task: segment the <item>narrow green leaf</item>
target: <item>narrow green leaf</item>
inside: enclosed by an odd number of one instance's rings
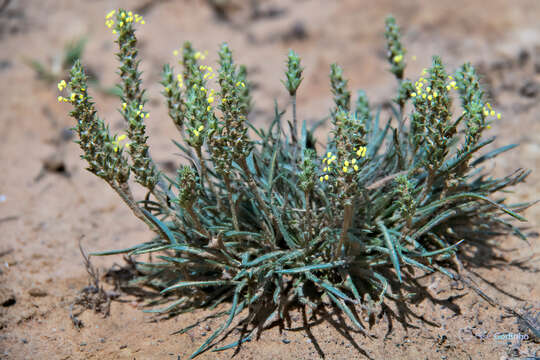
[[[177,242],[174,236],[167,226],[162,222],[150,213],[150,212],[143,208],[141,208],[141,210],[148,219],[153,223],[164,233],[171,244],[177,244]]]
[[[377,221],[377,225],[381,230],[383,234],[386,245],[390,252],[390,257],[393,265],[395,269],[400,283],[402,282],[402,278],[401,274],[398,254],[396,252],[396,248],[395,243],[392,236],[388,231],[385,225],[381,221]]]
[[[305,274],[306,277],[318,286],[323,288],[323,289],[333,293],[334,294],[340,298],[347,301],[351,302],[356,303],[356,301],[352,299],[345,294],[341,291],[333,286],[329,283],[319,278],[312,274],[308,271],[306,271]]]
[[[239,295],[243,287],[244,283],[237,286],[233,297],[233,301],[229,313],[229,317],[225,323],[221,326],[189,357],[192,359],[203,352],[207,350],[210,346],[211,342],[225,330],[229,327],[236,314],[236,310],[238,305],[238,301]]]
[[[210,281],[182,281],[163,290],[159,293],[164,293],[173,290],[184,287],[200,287],[215,286],[234,285],[240,283],[236,281],[224,280],[212,280]]]
[[[345,312],[345,313],[357,328],[365,334],[367,335],[367,333],[365,329],[358,321],[348,306],[338,299],[330,292],[326,292],[326,293],[330,298],[341,310]]]
[[[326,269],[338,267],[342,266],[347,263],[345,260],[341,260],[335,262],[323,264],[318,264],[305,266],[297,268],[280,270],[276,271],[276,273],[284,274],[301,273],[308,271]]]

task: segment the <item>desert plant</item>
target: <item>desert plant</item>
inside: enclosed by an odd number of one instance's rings
[[[156,235],[154,240],[125,249],[102,252],[92,255],[130,254],[155,254],[156,261],[134,261],[146,282],[160,289],[167,307],[150,312],[179,312],[229,303],[230,309],[216,314],[227,319],[193,354],[192,358],[212,347],[240,313],[247,309],[246,325],[254,320],[263,325],[283,318],[289,305],[297,302],[314,309],[325,299],[340,308],[361,331],[365,331],[353,308],[357,305],[370,311],[374,296],[380,304],[387,297],[406,302],[401,284],[414,276],[414,271],[440,272],[456,280],[457,276],[452,264],[463,241],[485,239],[507,230],[526,238],[508,219],[526,220],[517,214],[529,204],[505,205],[505,198],[489,196],[523,181],[530,172],[521,170],[500,179],[484,175],[482,164],[516,145],[510,145],[478,155],[494,139],[482,140],[481,134],[498,115],[486,101],[473,65],[465,64],[450,76],[438,56],[434,60],[417,81],[405,80],[405,53],[394,18],[387,19],[388,58],[398,81],[398,93],[391,107],[391,118],[381,125],[381,109],[373,112],[365,92],[359,92],[354,103],[342,68],[333,64],[330,75],[334,104],[329,114],[333,129],[323,153],[304,120],[297,127],[296,94],[303,78],[299,55],[289,52],[283,82],[292,99],[293,109],[288,131],[281,125],[286,112],[275,109],[275,118],[266,130],[254,128],[248,121],[251,99],[245,67],[237,65],[227,44],[221,45],[217,70],[203,63],[204,55],[186,42],[180,54],[183,71],[178,75],[170,65],[164,65],[162,83],[169,114],[183,140],[175,143],[187,161],[172,179],[159,170],[150,155],[145,126],[148,116],[142,87],[134,25],[143,22],[142,17],[122,9],[107,14],[107,24],[117,36],[121,98],[120,112],[126,121],[128,144],[121,143],[125,136],[113,135],[98,115],[88,91],[86,76],[79,61],[73,66],[69,83],[58,84],[61,91],[67,88],[71,94],[58,100],[71,103],[83,159],[88,162],[88,170],[106,181]],[[137,202],[132,194],[130,178],[148,190],[147,198]],[[452,101],[459,95],[462,113],[452,115]],[[251,332],[233,344],[213,351],[229,348],[250,338]]]

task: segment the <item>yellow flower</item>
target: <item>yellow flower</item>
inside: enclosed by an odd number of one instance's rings
[[[114,10],[110,11],[106,16],[106,19],[109,19],[115,14],[116,10]]]
[[[123,102],[125,103],[122,103],[122,108],[124,111],[127,107],[127,103]]]
[[[394,55],[393,60],[396,64],[397,63],[401,62],[403,59],[403,55],[400,54],[395,56]]]
[[[59,101],[57,102],[61,102],[65,100],[64,99],[62,96],[58,96],[57,100]]]
[[[203,131],[204,127],[204,125],[200,125],[198,128],[199,133],[200,132]]]
[[[199,135],[199,131],[195,129],[194,128],[193,132],[196,137],[200,136]]]
[[[323,177],[322,176],[319,178],[320,182],[323,182]]]
[[[120,135],[117,139],[112,141],[113,146],[114,144],[113,150],[116,152],[118,152],[119,148],[121,147],[120,142],[124,140],[127,136],[124,134],[122,135]],[[127,143],[126,146],[128,146]]]
[[[354,165],[353,167],[355,171],[358,171],[359,169],[358,165]]]
[[[62,80],[58,83],[57,87],[58,86],[59,91],[62,91],[67,85],[65,81],[66,80]]]
[[[360,147],[357,152],[356,151],[357,156],[361,157],[365,157],[366,155],[367,148],[364,146],[362,147]]]
[[[348,167],[350,163],[349,162],[347,159],[344,163],[345,167]]]
[[[346,166],[344,166],[342,170],[343,170],[343,172],[347,173],[348,171],[348,167]]]
[[[435,98],[439,95],[438,94],[435,90],[433,93],[433,97]]]
[[[327,176],[326,174],[324,177],[325,180],[328,180],[329,178],[328,174]]]
[[[211,111],[211,107],[209,104],[207,107],[207,112],[210,112]]]
[[[76,94],[74,93],[73,92],[70,96],[70,100],[73,101],[75,101],[76,97]]]
[[[501,118],[501,114],[499,113],[497,113],[496,118],[500,120]]]
[[[430,95],[427,97],[430,102],[432,100],[432,96]]]
[[[327,156],[329,159],[332,155],[332,153],[330,152],[329,153],[328,151]]]
[[[214,101],[214,97],[213,96],[209,96],[211,97],[208,97],[208,103],[212,103]]]
[[[426,97],[426,94],[422,94],[422,98],[425,99],[426,99],[427,95]]]
[[[143,25],[146,23],[144,22],[146,21],[142,20],[139,22]]]
[[[416,97],[417,95],[414,91],[411,95],[412,97]]]
[[[426,89],[427,92],[430,92],[431,91],[431,87],[428,86]]]
[[[486,127],[487,129],[491,129],[491,125],[487,125]]]
[[[353,165],[358,161],[356,159],[352,159],[351,162]]]
[[[328,167],[324,167],[323,170],[325,172],[329,171],[328,170]]]
[[[491,116],[495,116],[496,114],[494,110],[491,110],[490,113]]]
[[[451,89],[450,85],[447,85],[446,87],[447,91],[450,91]]]
[[[178,50],[174,50],[173,53],[174,56],[178,56],[179,53]]]

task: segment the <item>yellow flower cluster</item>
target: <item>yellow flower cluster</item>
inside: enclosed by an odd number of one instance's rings
[[[142,118],[149,118],[149,113],[143,111],[143,105],[141,104],[136,112],[136,115],[141,117]]]
[[[433,99],[438,97],[439,95],[437,91],[432,91],[431,87],[427,86],[428,80],[422,77],[420,77],[418,81],[415,82],[415,87],[416,91],[411,94],[412,97],[420,97],[423,99],[427,99],[430,101]],[[425,88],[423,87],[426,86]]]
[[[65,81],[66,80],[61,80],[58,84],[57,86],[59,90],[59,91],[63,91],[67,85]]]
[[[210,111],[211,109],[211,104],[214,102],[215,98],[215,92],[214,88],[209,90],[202,86],[200,87],[200,91],[205,93],[207,96],[207,101],[209,104],[207,107],[207,111]],[[198,86],[195,84],[194,83],[193,88],[195,88]]]
[[[121,20],[118,22],[118,26],[121,28],[127,24],[135,22],[136,23],[140,23],[144,26],[145,22],[141,16],[137,14],[132,13],[131,11],[127,12],[121,10],[120,15]],[[116,24],[114,19],[111,18],[116,14],[116,10],[111,10],[106,16],[106,26],[109,28],[113,28]],[[111,33],[116,34],[116,29],[113,29]]]
[[[203,76],[204,80],[211,80],[217,75],[216,73],[211,66],[204,65],[200,65],[198,70],[205,71],[205,73]]]
[[[74,103],[77,97],[78,96],[74,93],[71,93],[70,97],[68,98],[62,96],[58,96],[57,100],[60,102],[69,102]],[[83,98],[83,95],[81,94],[80,93],[79,97],[82,101]]]
[[[418,81],[415,82],[415,92],[411,93],[411,97],[415,98],[417,97],[421,98],[425,100],[426,99],[430,101],[436,98],[440,95],[437,91],[432,91],[431,87],[427,86],[428,84],[428,80],[421,76]],[[452,76],[448,76],[449,83],[445,86],[448,91],[453,90],[457,90],[457,84],[455,80],[454,80]],[[424,69],[421,74],[425,76],[427,73],[427,69]]]
[[[208,51],[205,51],[201,53],[202,52],[197,51],[194,55],[194,58],[197,60],[205,60],[207,55],[208,55]]]
[[[76,93],[71,93],[69,98],[64,97],[62,96],[58,96],[57,99],[60,102],[75,102],[77,95]],[[65,80],[61,80],[57,85],[57,87],[59,91],[63,91],[67,86],[67,84]],[[79,99],[83,99],[84,98],[83,94],[79,94]],[[80,91],[85,91],[85,88],[81,88]]]
[[[500,120],[502,116],[501,117],[501,113],[496,113],[492,107],[490,103],[486,103],[486,104],[483,108],[483,115],[486,117],[490,116],[492,117],[496,117],[496,119]],[[485,127],[488,129],[492,128],[491,127],[489,124]]]
[[[115,140],[112,143],[114,146],[113,150],[116,152],[118,152],[118,150],[123,146],[119,143],[128,137],[124,134],[120,136]],[[127,148],[129,148],[130,144],[131,143],[126,143],[125,146]]]
[[[192,129],[193,134],[197,137],[199,137],[200,133],[204,130],[204,125],[200,125],[197,129]]]
[[[364,145],[358,148],[354,148],[355,153],[358,158],[353,158],[349,160],[345,160],[342,165],[341,169],[343,173],[349,173],[351,169],[356,172],[360,170],[358,164],[359,158],[362,158],[366,156],[367,149]],[[328,152],[325,157],[322,161],[324,165],[325,165],[323,169],[324,175],[320,176],[319,180],[322,182],[329,179],[328,173],[332,171],[331,163],[337,162],[337,156],[331,153],[333,152]]]
[[[183,78],[182,74],[178,74],[177,77],[177,79],[179,83],[179,87],[182,88],[184,87]]]

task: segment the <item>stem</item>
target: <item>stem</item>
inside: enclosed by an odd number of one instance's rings
[[[251,173],[249,170],[245,157],[240,158],[240,165],[247,177],[249,187],[254,194],[259,205],[267,218],[275,226],[276,226],[274,217],[272,215],[269,211],[266,204],[262,199],[260,195],[259,190],[256,185]],[[264,221],[261,223],[264,225],[265,229],[270,236],[274,239],[274,234]],[[271,240],[268,239],[269,246],[274,249],[275,247]]]
[[[179,229],[185,230],[184,224],[181,222],[176,213],[168,204],[167,198],[168,197],[164,196],[163,192],[154,188],[151,192],[158,201],[160,203],[162,210],[164,210],[167,214],[167,215],[171,216],[172,220]]]
[[[293,124],[293,128],[291,129],[292,135],[292,140],[294,149],[293,150],[293,165],[294,173],[298,172],[297,171],[298,141],[297,134],[298,136],[297,124],[296,103],[296,94],[292,94],[294,95],[291,95],[292,106]]]
[[[185,208],[188,213],[192,219],[195,224],[195,226],[197,229],[199,233],[203,234],[208,237],[209,237],[209,232],[208,234],[207,230],[203,229],[202,225],[193,208],[192,204],[190,204],[185,207]]]
[[[202,154],[201,147],[199,146],[194,149],[196,149],[196,153],[200,163],[201,167],[201,186],[204,190],[204,183],[205,179],[208,182],[210,190],[213,194],[216,194],[214,190],[213,185],[208,177],[206,166],[203,157],[202,159]],[[216,197],[217,199],[217,194]]]
[[[423,201],[424,201],[432,187],[435,175],[435,170],[433,169],[429,169],[428,172],[427,178],[424,186],[418,200],[418,205],[421,205]]]
[[[305,216],[306,222],[303,224],[307,225],[308,238],[306,240],[304,245],[309,244],[307,243],[311,242],[312,236],[312,230],[313,228],[311,212],[310,199],[309,192],[305,192],[305,198],[306,206],[305,210],[306,212]],[[305,228],[304,231],[306,230]]]
[[[292,105],[293,124],[292,135],[292,141],[296,148],[296,146],[298,142],[298,137],[297,139],[298,134],[297,125],[296,103],[296,94],[291,95]]]
[[[152,231],[157,233],[161,235],[162,233],[143,213],[136,203],[131,192],[131,190],[128,183],[122,183],[118,184],[111,181],[109,184],[117,193],[128,206],[132,211],[136,217],[143,221]],[[166,239],[166,235],[162,238]]]
[[[349,199],[348,203],[345,204],[344,209],[344,216],[341,233],[340,237],[336,251],[334,255],[334,259],[337,259],[338,255],[341,251],[343,246],[344,245],[347,238],[347,232],[351,224],[352,220],[353,211],[352,210],[352,204]]]
[[[227,196],[229,204],[233,222],[233,225],[236,231],[240,231],[239,227],[238,218],[235,205],[232,198],[232,192],[229,175],[225,174],[223,176],[227,191]]]

